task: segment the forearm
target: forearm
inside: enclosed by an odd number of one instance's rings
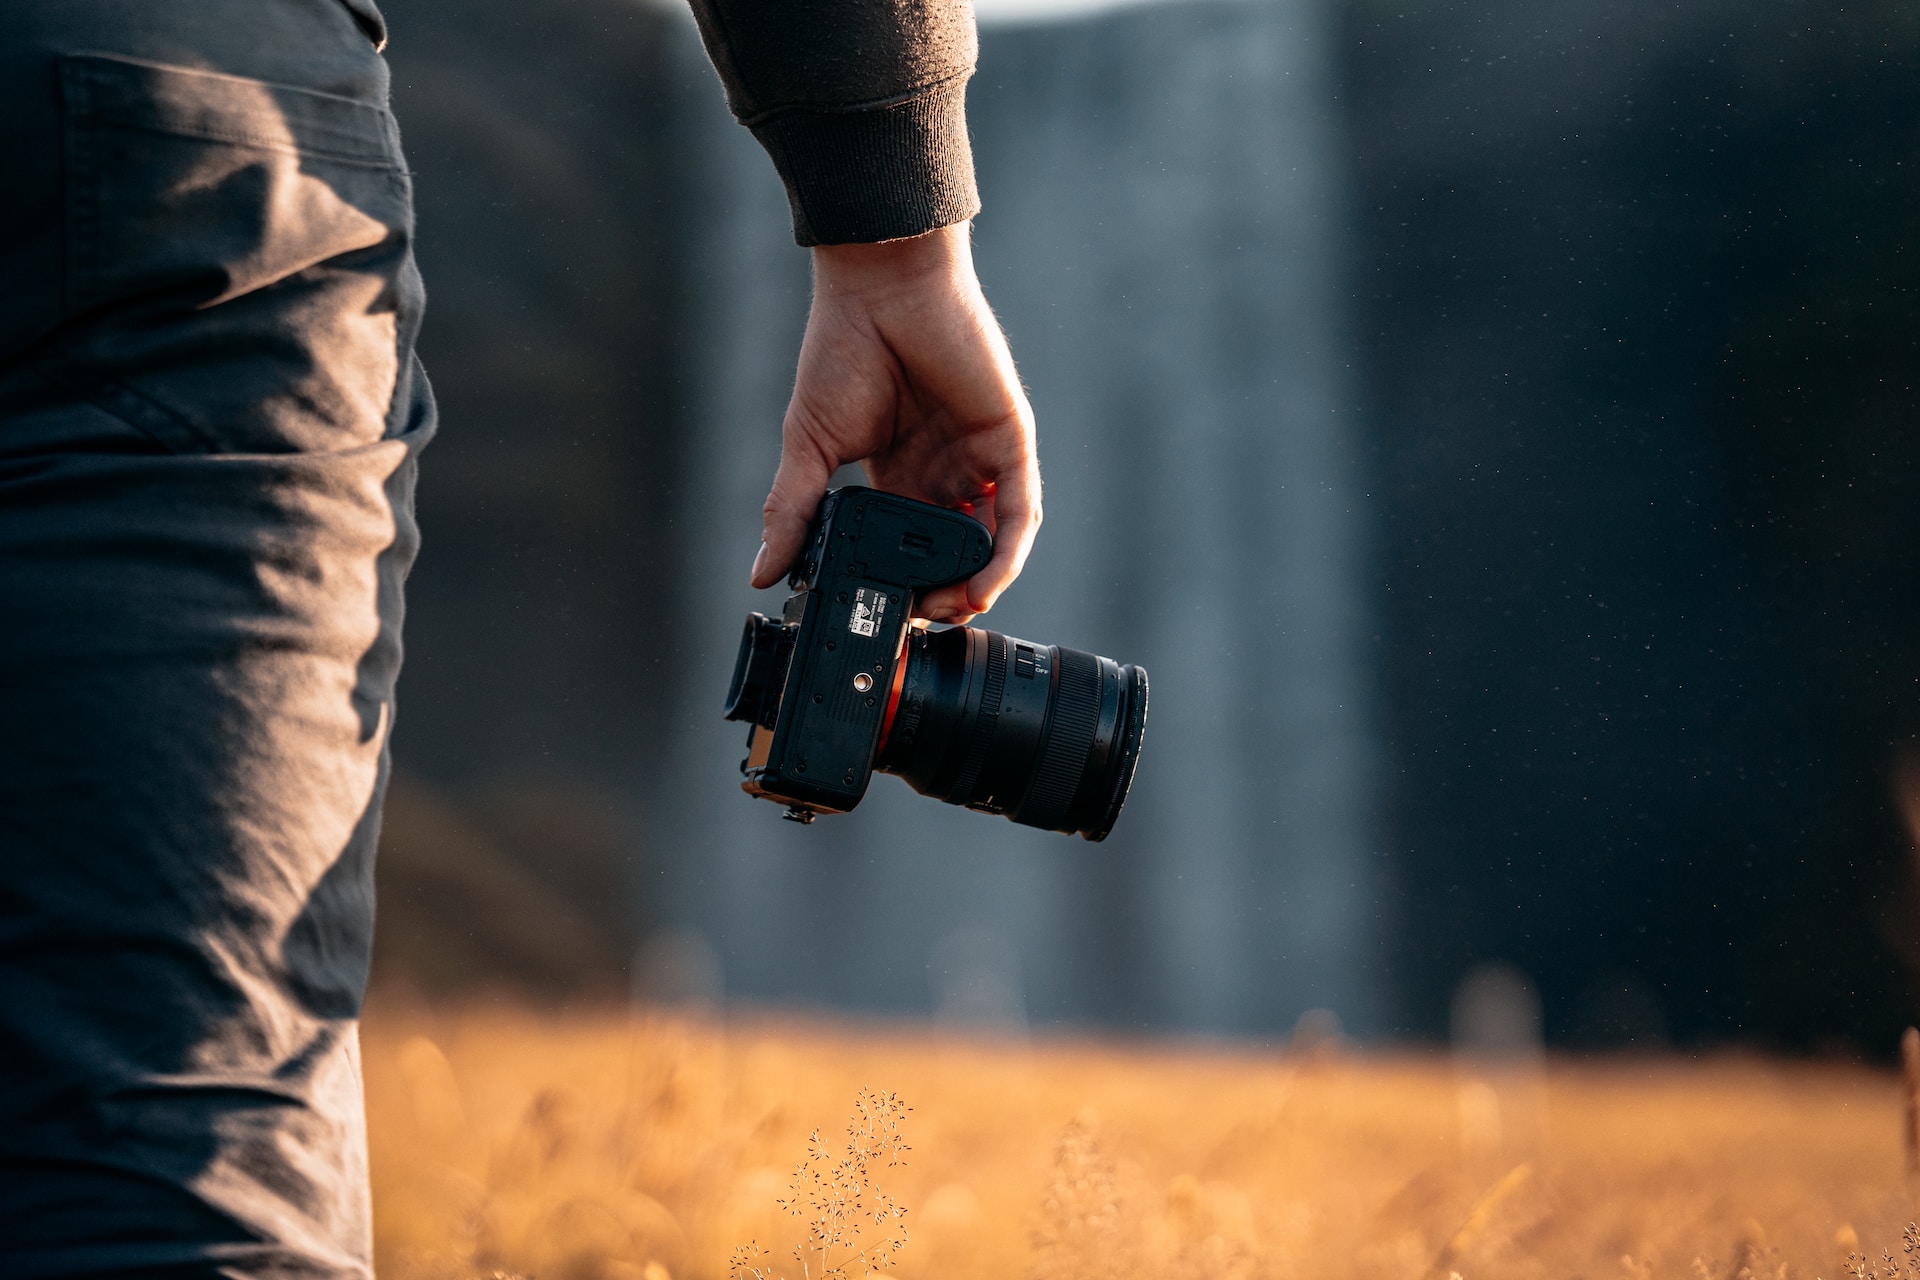
[[[766,147],[787,187],[797,240],[804,245],[868,243],[918,235],[970,219],[979,208],[964,118],[964,91],[978,52],[971,0],[692,0],[693,10],[734,114]]]
[[[973,270],[966,224],[979,209],[964,118],[964,90],[978,51],[971,0],[690,0],[734,113],[767,148],[787,186],[798,242],[814,247],[814,296],[783,430],[782,460],[763,510],[763,542],[750,574],[756,588],[774,585],[792,563],[836,467],[859,460],[875,487],[942,505],[969,508],[995,535],[994,557],[970,579],[929,593],[917,603],[928,619],[962,621],[988,608],[1020,571],[1042,517],[1031,409]]]

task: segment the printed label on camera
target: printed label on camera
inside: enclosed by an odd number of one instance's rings
[[[859,587],[855,593],[847,629],[853,634],[868,637],[876,636],[884,615],[887,599],[884,594]]]

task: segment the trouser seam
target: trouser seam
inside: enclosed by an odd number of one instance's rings
[[[79,377],[69,361],[47,351],[27,356],[28,365],[59,387],[154,440],[173,453],[205,453],[214,446],[191,422],[127,384],[115,380]]]

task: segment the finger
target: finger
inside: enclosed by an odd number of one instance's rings
[[[963,580],[930,590],[916,598],[914,616],[931,622],[964,623],[972,619],[976,611],[967,594],[967,583]],[[945,504],[979,521],[990,530],[994,527],[993,498],[990,485],[985,493],[976,492],[975,500]]]
[[[968,598],[967,582],[963,580],[929,590],[915,600],[915,616],[934,622],[959,624],[969,622],[977,611]],[[991,497],[981,498],[978,504],[966,504],[965,513],[978,519],[992,529]]]
[[[1040,504],[1033,499],[1038,487],[1038,477],[1029,466],[1026,478],[982,499],[975,514],[995,531],[995,554],[988,565],[970,580],[934,589],[915,601],[915,616],[937,622],[963,623],[989,610],[1022,569],[1033,544],[1041,518]]]
[[[994,553],[987,565],[964,584],[965,607],[978,614],[988,611],[1023,569],[1042,521],[1041,483],[1037,465],[1030,458],[1019,470],[998,479],[991,500],[993,512]]]
[[[930,622],[965,624],[975,616],[966,599],[964,582],[935,589],[917,598],[914,603],[912,616]]]
[[[751,571],[750,584],[757,589],[772,586],[785,575],[804,544],[808,530],[838,460],[829,460],[808,438],[789,433],[783,443],[782,455],[771,490],[763,506],[763,542]]]
[[[913,608],[913,616],[932,622],[960,624],[970,620],[976,613],[967,596],[966,582],[962,581],[932,589],[916,597]],[[991,498],[981,498],[978,511],[975,503],[966,503],[957,508],[991,526]]]

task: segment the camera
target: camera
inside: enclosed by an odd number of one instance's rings
[[[969,578],[989,561],[993,540],[983,525],[958,511],[852,485],[826,494],[788,583],[793,590],[780,619],[749,613],[724,715],[751,725],[742,787],[750,794],[787,805],[787,816],[801,822],[857,807],[875,770],[896,774],[921,793],[1028,825],[1100,840],[1108,835],[1124,803],[1140,752],[1147,707],[1146,671],[1080,650],[1036,644],[969,625],[935,629],[909,623],[919,593]]]

